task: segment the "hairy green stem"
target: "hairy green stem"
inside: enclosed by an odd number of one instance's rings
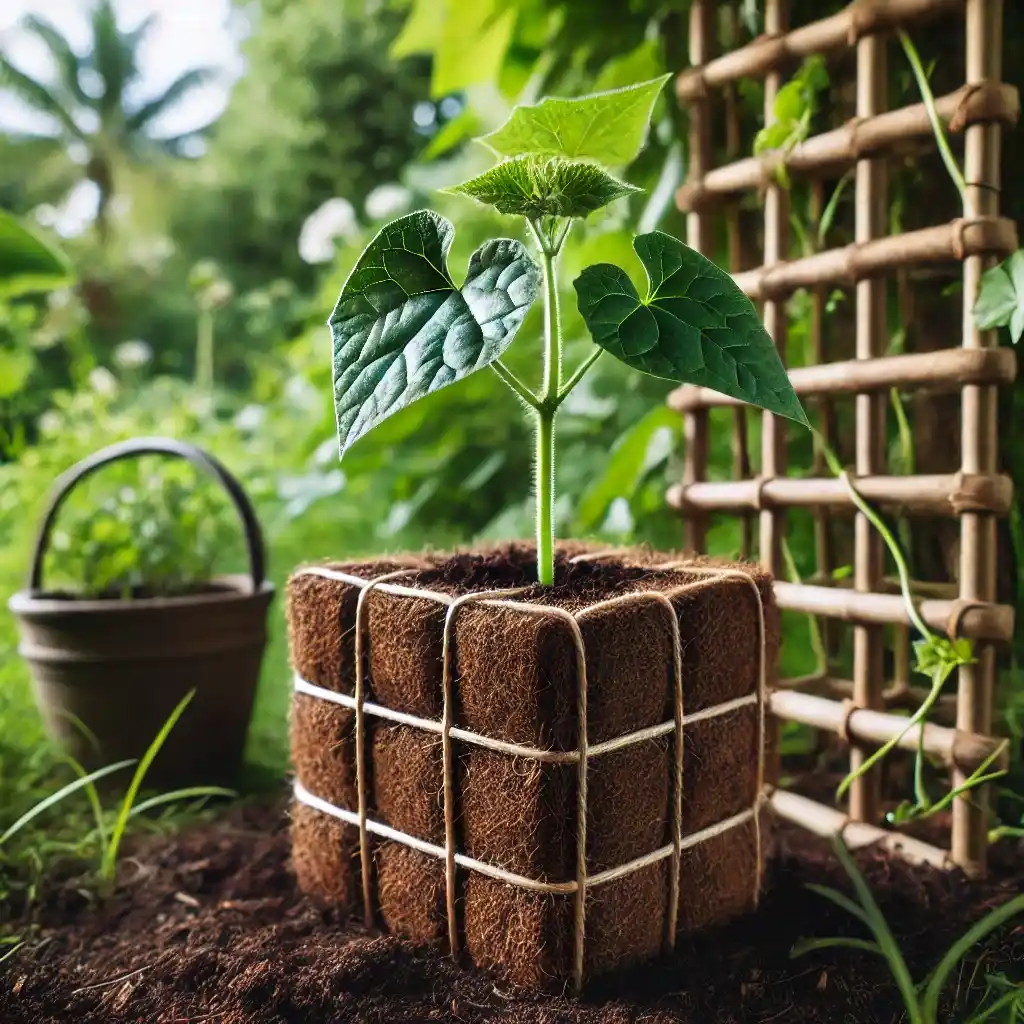
[[[558,251],[547,244],[539,229],[531,224],[541,249],[544,284],[544,366],[541,399],[537,409],[536,455],[537,489],[537,567],[538,581],[543,585],[552,585],[554,581],[554,532],[555,432],[555,421],[562,382],[562,345],[555,260]]]
[[[491,364],[491,368],[495,373],[523,402],[533,409],[537,409],[539,400],[532,390],[524,383],[499,359]]]
[[[905,54],[910,64],[929,119],[936,142],[946,168],[964,203],[966,216],[973,216],[973,212],[968,209],[969,204],[965,179],[953,153],[937,110],[934,96],[919,54],[914,43],[904,30],[899,30],[898,35]]]
[[[559,406],[572,391],[580,382],[584,376],[600,356],[604,350],[595,345],[593,349],[590,353],[582,362],[559,392],[557,399]]]

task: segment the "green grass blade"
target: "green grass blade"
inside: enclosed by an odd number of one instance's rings
[[[23,941],[17,941],[9,950],[2,955],[0,955],[0,965],[15,955],[25,944]]]
[[[228,799],[236,799],[239,794],[235,791],[217,786],[195,786],[160,794],[141,802],[133,807],[129,814],[129,819],[157,807],[183,800],[206,797],[224,797]]]
[[[857,903],[838,891],[829,887],[815,884],[809,884],[805,887],[829,900],[861,921],[870,928],[871,924],[867,914]]]
[[[836,854],[853,885],[870,927],[884,956],[888,963],[907,1010],[910,1024],[923,1024],[932,1019],[923,1015],[917,996],[917,991],[902,953],[864,878],[838,832],[832,840]]]
[[[93,782],[89,782],[85,787],[86,795],[91,807],[96,826],[95,833],[99,838],[101,849],[106,847],[106,831],[103,816],[103,811],[97,788]],[[86,778],[87,773],[82,765],[73,757],[65,754],[63,759],[75,772],[81,778]]]
[[[194,688],[178,704],[164,724],[138,764],[128,789],[123,800],[108,843],[104,851],[100,872],[102,878],[108,882],[113,881],[115,875],[118,851],[126,829],[130,813],[149,768],[163,746],[168,736],[195,695]]]
[[[1016,1011],[1024,1011],[1024,986],[1015,990],[1007,992],[988,1007],[969,1019],[966,1024],[983,1024],[983,1022],[991,1020],[994,1016],[1004,1010],[1012,1009]],[[1017,1015],[1013,1015],[1009,1020],[1015,1020]]]
[[[134,760],[125,760],[101,768],[68,784],[35,805],[10,826],[0,837],[0,847],[26,825],[38,816],[68,796],[88,786],[101,778],[134,764]]]
[[[881,956],[885,955],[878,943],[862,939],[840,937],[812,939],[803,939],[794,944],[789,956],[794,959],[813,951],[834,948],[846,948],[865,951]]]
[[[928,982],[924,992],[923,1008],[926,1014],[926,1021],[936,1020],[940,995],[957,963],[977,944],[987,937],[990,933],[1015,916],[1024,913],[1024,894],[1011,900],[989,913],[965,933],[950,949],[942,959]]]

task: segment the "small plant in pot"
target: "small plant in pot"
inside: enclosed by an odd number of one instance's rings
[[[9,607],[19,621],[22,655],[30,665],[38,702],[50,732],[86,769],[143,757],[152,739],[191,690],[196,692],[147,774],[147,782],[162,788],[231,781],[240,766],[266,639],[266,615],[274,589],[264,578],[265,554],[257,517],[242,487],[215,458],[195,446],[167,438],[139,438],[106,447],[71,468],[56,482],[39,530],[26,589],[12,596]],[[126,486],[101,505],[64,521],[65,502],[82,480],[115,462],[153,455],[181,460],[222,487],[242,523],[250,566],[245,576],[213,576],[213,561],[224,542],[223,525],[209,500],[176,472],[137,474],[135,486]],[[44,571],[61,585],[44,585]]]
[[[663,78],[617,91],[517,108],[504,126],[483,140],[502,158],[492,169],[454,189],[525,220],[535,251],[510,238],[488,241],[472,256],[463,286],[454,285],[446,264],[454,226],[432,211],[417,211],[384,227],[358,260],[331,315],[335,400],[341,453],[388,416],[423,396],[489,367],[514,391],[536,423],[537,542],[449,556],[435,555],[301,568],[289,583],[289,624],[295,679],[291,728],[296,780],[292,846],[299,880],[305,890],[420,942],[441,944],[528,987],[561,987],[652,956],[684,934],[750,908],[758,898],[766,852],[764,690],[775,669],[778,631],[770,577],[755,567],[677,560],[649,553],[554,541],[555,426],[559,407],[603,351],[646,373],[714,388],[777,414],[807,422],[774,346],[749,302],[728,275],[682,242],[660,231],[638,236],[633,245],[649,280],[640,296],[623,269],[605,263],[587,268],[574,282],[580,312],[594,342],[592,353],[571,371],[564,368],[557,282],[559,254],[575,220],[634,190],[604,168],[632,161],[641,146]],[[545,304],[536,391],[501,361],[538,294]]]

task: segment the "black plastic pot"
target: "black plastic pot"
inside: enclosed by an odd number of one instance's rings
[[[218,460],[195,446],[173,439],[139,438],[102,449],[64,473],[57,481],[36,541],[27,590],[14,594],[8,605],[20,623],[20,653],[30,664],[38,702],[50,733],[84,766],[91,769],[124,759],[141,757],[180,700],[194,687],[196,693],[147,775],[147,784],[162,787],[231,782],[240,766],[266,639],[266,617],[274,587],[264,579],[265,556],[260,528],[254,510],[240,485]],[[204,591],[183,596],[128,599],[73,599],[46,593],[42,584],[43,562],[53,523],[65,498],[80,480],[114,461],[146,454],[163,454],[182,458],[219,481],[230,497],[243,523],[250,561],[250,575],[218,577]]]

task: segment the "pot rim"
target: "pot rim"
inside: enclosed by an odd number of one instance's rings
[[[244,574],[230,574],[213,577],[205,582],[219,585],[225,589],[181,595],[138,598],[59,598],[26,590],[17,591],[8,601],[8,611],[17,616],[58,614],[62,616],[98,614],[113,615],[119,613],[178,610],[188,607],[229,603],[269,600],[275,592],[274,584],[267,579],[262,582],[258,590],[254,590],[251,576]]]

